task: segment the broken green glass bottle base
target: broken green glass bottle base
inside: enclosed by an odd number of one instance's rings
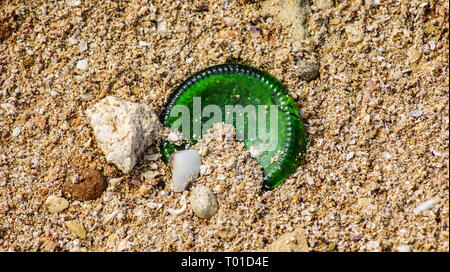
[[[186,109],[188,118],[187,130],[177,127],[178,131],[182,132],[187,144],[194,144],[216,121],[231,124],[236,128],[236,133],[240,138],[264,171],[264,188],[273,189],[283,182],[298,166],[306,150],[307,142],[307,136],[299,113],[294,100],[290,97],[280,81],[268,73],[249,66],[237,64],[225,64],[211,67],[197,73],[186,80],[172,94],[161,117],[161,121],[172,130],[175,124],[181,125],[180,118],[187,119],[180,107]],[[164,141],[161,147],[161,152],[167,161],[171,153],[181,148]]]

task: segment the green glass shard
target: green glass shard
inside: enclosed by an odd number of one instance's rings
[[[213,126],[208,121],[212,118],[204,117],[198,118],[193,114],[195,101],[201,100],[201,112],[209,105],[217,105],[222,114],[221,121],[231,120],[230,124],[236,128],[236,134],[241,136],[243,142],[263,169],[264,173],[264,188],[273,189],[285,180],[298,166],[306,150],[307,138],[296,104],[279,81],[268,73],[249,66],[237,64],[224,64],[205,69],[192,76],[179,86],[171,96],[161,117],[162,123],[170,128],[181,116],[174,109],[179,105],[184,106],[189,109],[189,132],[184,136],[190,144],[195,144],[197,139],[193,129],[199,121],[203,131],[207,131],[203,127],[207,124]],[[227,114],[231,114],[228,109],[238,105],[245,109],[252,109],[248,105],[254,106],[257,113],[261,106],[266,109],[261,116],[250,111],[244,111],[244,121],[237,122],[238,114],[232,113],[232,119],[227,119]],[[160,148],[166,161],[172,152],[180,148],[165,141]],[[277,126],[270,127],[271,114],[277,114]],[[263,126],[255,126],[252,120],[256,120],[256,125],[265,120]],[[264,138],[260,137],[262,129],[266,129],[266,134]],[[277,111],[271,112],[271,106],[276,106]]]

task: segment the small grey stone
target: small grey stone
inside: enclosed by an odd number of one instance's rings
[[[298,66],[297,71],[297,75],[302,79],[306,81],[310,81],[315,79],[319,77],[319,65],[316,64],[311,62],[304,61],[300,61],[297,65]]]
[[[203,185],[198,185],[192,189],[190,196],[190,202],[193,210],[195,214],[199,217],[203,219],[209,219],[213,216],[218,212],[218,204],[216,199],[212,191],[207,187]]]

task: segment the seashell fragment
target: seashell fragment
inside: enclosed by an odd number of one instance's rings
[[[199,151],[195,149],[189,149],[187,150],[182,150],[172,154],[170,160],[170,166],[172,170],[172,187],[173,191],[177,192],[181,192],[185,189],[186,183],[188,183],[191,179],[195,180],[198,176],[200,168],[201,162]]]
[[[186,210],[187,204],[185,200],[185,196],[183,195],[180,200],[180,203],[182,203],[182,207],[178,209],[174,209],[168,208],[167,210],[172,216],[176,216],[181,214],[182,213]]]

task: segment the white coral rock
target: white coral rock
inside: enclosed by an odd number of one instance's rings
[[[159,131],[161,129],[161,125],[156,114],[148,105],[128,102],[112,96],[108,96],[87,110],[86,113],[93,128],[93,132],[99,146],[105,155],[107,161],[113,163],[126,174],[133,168],[136,163],[138,158],[144,149],[155,142]]]

